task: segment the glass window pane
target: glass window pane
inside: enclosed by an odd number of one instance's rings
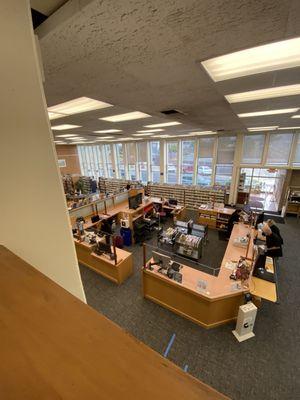
[[[195,141],[182,141],[182,166],[181,183],[190,185],[193,184],[194,164],[194,158]]]
[[[160,142],[158,141],[156,142],[150,142],[150,157],[151,181],[155,183],[159,183],[160,181]]]
[[[217,164],[233,164],[234,158],[235,147],[236,141],[236,137],[234,136],[230,136],[232,137],[219,137],[218,140]]]
[[[216,169],[215,184],[221,186],[229,187],[231,183],[232,174],[233,168],[231,165],[225,165],[227,164],[223,165],[217,165]]]
[[[115,145],[116,161],[116,166],[118,173],[119,178],[125,178],[125,174],[124,155],[124,151],[123,144],[121,143],[119,143]]]
[[[128,164],[135,164],[137,160],[136,159],[136,143],[132,142],[126,144],[127,148],[127,154]]]
[[[103,161],[101,155],[100,148],[99,144],[94,146],[77,146],[79,158],[81,169],[81,173],[85,176],[89,176],[93,177],[97,180],[100,176],[104,176],[103,165]]]
[[[172,184],[177,183],[177,175],[178,155],[178,142],[167,142],[167,173],[166,182]]]
[[[300,166],[300,134],[297,134],[298,138],[297,136],[296,149],[294,158],[293,163],[294,166]]]
[[[261,163],[262,159],[263,151],[264,149],[265,135],[261,134],[257,135],[245,135],[244,137],[243,150],[242,162],[248,164],[257,164]]]
[[[274,165],[286,165],[288,164],[291,147],[293,136],[293,134],[276,134],[270,134],[270,139],[267,157],[267,164]]]
[[[197,184],[203,186],[207,186],[211,185],[212,172],[213,154],[214,148],[215,138],[201,138],[199,141],[198,159],[197,172]]]
[[[128,167],[129,179],[132,180],[137,180],[136,167],[136,165],[134,164],[129,164]]]
[[[142,143],[138,143],[138,161],[141,162],[147,162],[147,142],[140,142]]]

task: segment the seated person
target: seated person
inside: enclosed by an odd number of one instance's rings
[[[268,256],[273,258],[278,257],[282,257],[282,253],[281,240],[282,240],[275,232],[274,234],[268,224],[264,224],[262,230],[266,237],[266,253],[265,251],[266,256]]]
[[[270,219],[269,219],[266,221],[268,225],[272,231],[274,233],[279,237],[281,241],[281,245],[283,245],[283,240],[281,236],[280,231],[278,227],[275,223],[274,220]]]
[[[227,230],[227,238],[229,238],[231,234],[233,227],[234,223],[235,223],[239,222],[240,216],[240,214],[242,210],[238,209],[239,210],[235,210],[233,214],[230,217],[228,221]]]

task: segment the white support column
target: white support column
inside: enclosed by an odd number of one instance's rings
[[[1,65],[1,81],[0,112],[1,127],[0,144],[0,177],[1,185],[7,195],[1,194],[0,199],[1,221],[0,243],[6,247],[54,281],[83,301],[85,300],[71,229],[70,221],[62,185],[43,89],[42,80],[39,68],[31,17],[29,1],[11,0],[0,2],[0,46],[2,50]]]
[[[166,141],[164,140],[160,140],[160,182],[161,184],[166,182],[166,159],[167,161],[166,152]]]
[[[198,157],[199,143],[199,139],[195,139],[194,156],[194,168],[193,179],[193,183],[194,185],[197,184],[198,165]]]

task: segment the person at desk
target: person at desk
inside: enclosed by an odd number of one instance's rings
[[[282,239],[275,232],[274,234],[268,224],[264,224],[263,228],[262,229],[263,232],[266,237],[266,248],[265,255],[274,258],[278,257],[282,257],[282,246],[281,248],[282,243]]]
[[[270,227],[271,231],[277,235],[280,239],[281,241],[281,245],[283,245],[283,239],[280,233],[280,229],[278,227],[275,223],[274,220],[270,219],[269,219],[266,221],[268,226]]]
[[[233,214],[230,217],[228,221],[227,230],[227,237],[229,240],[233,227],[234,224],[239,222],[240,216],[242,210],[238,209],[239,210],[235,210]]]

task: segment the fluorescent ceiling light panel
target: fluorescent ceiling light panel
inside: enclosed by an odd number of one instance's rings
[[[101,137],[97,137],[97,139],[101,140],[106,139],[112,139],[115,137],[111,136],[105,136]]]
[[[54,143],[59,144],[64,144],[66,142],[60,141],[54,141]]]
[[[77,128],[79,128],[82,126],[67,124],[61,124],[63,125],[52,126],[51,129],[54,130],[65,130]]]
[[[56,137],[62,137],[66,138],[73,137],[78,137],[78,135],[74,134],[62,134],[60,135],[56,135]]]
[[[295,115],[290,118],[300,118],[300,115]]]
[[[141,130],[136,132],[139,133],[152,133],[164,131],[164,129],[151,129],[153,130],[149,129],[151,130]]]
[[[164,138],[168,138],[172,136],[170,135],[166,135],[168,134],[164,135],[152,135],[151,137],[155,138],[159,138],[163,139]]]
[[[217,134],[216,132],[210,131],[201,131],[199,132],[191,132],[187,134],[190,136],[197,136],[208,135]]]
[[[201,63],[211,77],[215,82],[271,71],[279,70],[289,68],[300,66],[300,38],[295,38],[278,42],[251,48],[210,59]]]
[[[111,104],[100,101],[86,97],[80,97],[54,106],[48,107],[48,112],[62,114],[67,115],[71,115],[99,109],[107,108],[112,106]]]
[[[133,134],[133,136],[150,136],[154,133],[135,133],[137,134]]]
[[[104,130],[92,131],[95,133],[115,133],[122,132],[122,130],[114,129],[107,129],[109,130]]]
[[[300,126],[296,126],[292,127],[279,127],[278,130],[294,129],[300,129]]]
[[[264,131],[275,130],[279,127],[277,126],[266,126],[264,127],[253,127],[247,128],[249,132],[254,131]]]
[[[111,122],[119,122],[133,120],[151,117],[152,116],[138,111],[133,111],[135,112],[132,112],[121,114],[111,116],[107,117],[100,118],[98,119],[106,121]]]
[[[242,102],[259,100],[264,99],[281,97],[285,96],[298,95],[300,94],[300,84],[293,85],[283,86],[257,90],[225,95],[225,97],[229,103],[238,103]]]
[[[157,128],[173,126],[183,124],[177,121],[171,121],[173,122],[169,122],[163,123],[153,124],[145,126],[147,128]]]
[[[52,120],[64,117],[67,115],[57,113],[49,112],[48,110],[48,116],[50,120]]]
[[[237,114],[239,118],[248,117],[263,116],[270,115],[281,114],[298,112],[299,108],[291,108],[289,109],[284,109],[272,110],[253,112],[247,113]]]

